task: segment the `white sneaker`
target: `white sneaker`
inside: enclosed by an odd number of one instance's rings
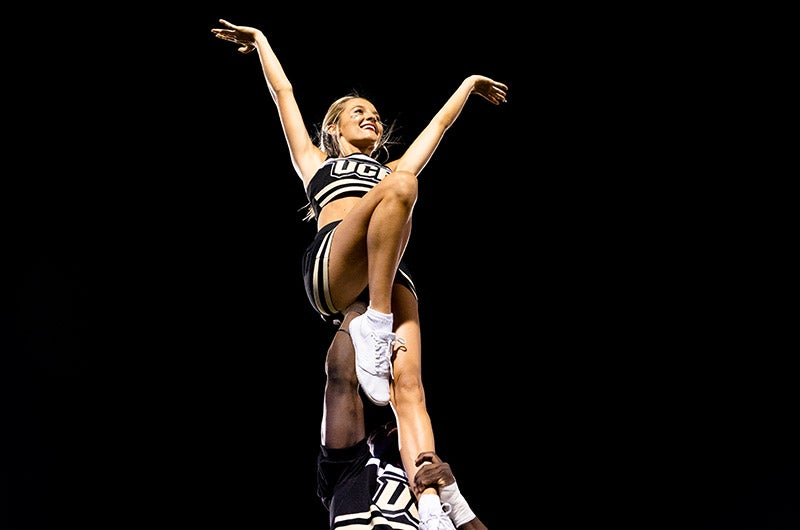
[[[419,530],[456,530],[456,527],[449,517],[450,507],[449,503],[442,503],[442,511],[432,514],[428,514],[425,518],[420,520]]]
[[[396,337],[394,333],[379,333],[372,330],[364,315],[360,315],[351,320],[349,327],[350,334],[355,350],[355,362],[358,381],[368,398],[377,405],[384,406],[389,403],[389,383],[392,377],[392,367],[391,360],[392,346]]]

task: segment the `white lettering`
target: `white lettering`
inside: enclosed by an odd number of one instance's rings
[[[332,169],[331,175],[339,178],[350,175],[355,175],[362,177],[379,181],[383,179],[388,173],[386,169],[380,166],[351,160],[337,160]]]

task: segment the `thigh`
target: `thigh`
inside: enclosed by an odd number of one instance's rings
[[[368,284],[368,259],[367,234],[375,210],[385,196],[387,187],[391,185],[391,173],[354,204],[339,222],[331,242],[327,268],[331,295],[335,304],[343,308],[354,302]],[[410,234],[410,218],[403,233],[401,255]]]

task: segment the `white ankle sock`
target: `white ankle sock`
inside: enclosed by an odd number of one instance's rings
[[[370,323],[370,327],[376,330],[392,332],[393,323],[393,313],[388,314],[376,311],[369,306],[364,314],[366,320]]]

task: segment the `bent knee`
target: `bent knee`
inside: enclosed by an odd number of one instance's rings
[[[393,196],[402,200],[412,203],[416,201],[418,192],[418,181],[415,173],[403,170],[395,172],[384,178],[385,185],[388,187]]]
[[[424,401],[424,388],[421,379],[417,377],[395,377],[393,382],[395,398],[399,401],[404,401],[419,402]]]

